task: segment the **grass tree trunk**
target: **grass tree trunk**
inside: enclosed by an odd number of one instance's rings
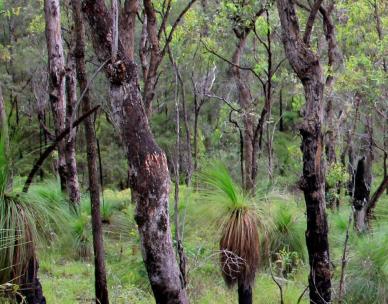
[[[45,0],[44,4],[46,31],[45,29],[48,55],[49,93],[49,99],[52,110],[55,132],[56,137],[64,130],[65,126],[65,64],[62,40],[60,16],[61,17],[59,0]],[[62,190],[66,190],[66,170],[65,147],[65,142],[61,141],[58,145],[58,162],[57,166]]]
[[[243,284],[239,284],[238,289],[238,298],[239,304],[252,304],[252,289],[251,285],[242,283]]]
[[[92,211],[92,223],[93,241],[95,268],[95,283],[96,303],[105,304],[109,303],[107,283],[105,266],[103,237],[102,224],[100,212],[100,189],[98,169],[97,148],[97,142],[92,117],[88,116],[84,121],[87,155],[87,160],[89,179],[89,187]],[[85,91],[88,84],[85,61],[85,31],[81,14],[81,4],[80,0],[72,0],[73,17],[75,26],[75,40],[76,44],[74,52],[76,62],[77,76],[81,92]],[[90,97],[87,90],[82,99],[84,113],[88,112],[91,107]]]
[[[307,221],[306,240],[308,251],[310,268],[309,281],[310,303],[323,304],[331,302],[331,278],[328,235],[328,227],[326,213],[324,191],[325,180],[323,164],[323,136],[322,132],[323,120],[323,92],[324,86],[322,68],[318,56],[309,48],[309,33],[312,29],[316,13],[322,1],[315,2],[307,24],[304,39],[302,40],[293,1],[289,0],[276,0],[283,33],[282,38],[286,55],[293,69],[303,84],[306,101],[304,121],[300,128],[300,132],[302,136],[303,168],[303,176],[300,184],[305,196]]]
[[[11,282],[19,285],[20,289],[19,293],[16,298],[19,303],[34,304],[45,304],[46,302],[40,282],[37,275],[39,267],[35,252],[34,245],[30,243],[20,245],[16,239],[15,241],[15,248],[24,246],[29,247],[27,251],[30,255],[30,257],[25,265],[20,265],[17,260],[12,266],[11,264],[13,277]],[[9,159],[9,139],[7,119],[1,85],[0,87],[0,139],[4,147],[5,157]],[[12,177],[8,176],[5,185],[5,189],[0,189],[0,194],[2,195],[7,191],[12,190]],[[15,271],[15,268],[22,269],[22,271]],[[2,245],[4,245],[4,241],[2,241]],[[13,256],[17,259],[17,255]],[[4,201],[0,202],[4,204]]]
[[[115,123],[119,128],[123,142],[126,148],[127,158],[130,170],[130,185],[132,192],[132,196],[136,204],[135,218],[137,223],[141,242],[143,258],[155,298],[157,303],[188,303],[186,292],[183,285],[183,281],[177,264],[173,247],[169,221],[168,202],[170,182],[166,156],[156,143],[150,129],[141,94],[139,87],[137,67],[135,63],[127,57],[125,48],[119,38],[119,43],[117,61],[108,63],[105,68],[106,75],[110,83],[110,100],[113,110]],[[111,45],[110,39],[111,33],[111,16],[103,0],[84,0],[82,10],[90,26],[94,49],[101,63],[111,57],[110,53]]]
[[[68,140],[66,138],[65,149],[66,170],[67,178],[66,180],[67,184],[67,189],[69,197],[70,203],[73,205],[74,209],[78,209],[79,204],[80,200],[80,188],[78,178],[77,166],[76,157],[76,138],[70,136]],[[71,118],[73,114],[77,101],[77,91],[76,68],[76,64],[74,54],[74,49],[71,45],[67,58],[67,64],[66,87],[67,96],[66,111],[66,128],[71,128]]]

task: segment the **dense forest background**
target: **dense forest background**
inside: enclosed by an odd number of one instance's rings
[[[59,303],[236,303],[291,303],[388,303],[388,179],[387,174],[388,140],[388,4],[383,0],[332,1],[182,0],[106,1],[4,0],[0,2],[0,125],[1,129],[0,152],[0,298],[0,302]]]

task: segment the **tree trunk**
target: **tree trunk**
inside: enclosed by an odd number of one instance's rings
[[[193,139],[194,149],[194,170],[195,172],[198,168],[198,157],[199,152],[198,145],[198,124],[200,109],[198,106],[198,103],[196,93],[193,94],[195,94],[194,99],[194,108],[195,106],[194,115],[194,135]]]
[[[371,176],[370,169],[368,162],[364,156],[358,162],[357,168],[355,176],[355,183],[353,203],[354,210],[354,223],[355,227],[358,232],[364,232],[367,228],[367,206],[369,199],[371,182],[370,177]]]
[[[29,261],[25,272],[20,279],[20,286],[21,294],[24,298],[18,295],[16,298],[18,303],[35,304],[46,304],[46,300],[43,294],[42,286],[37,276],[39,265],[34,252],[33,256]]]
[[[65,127],[65,67],[61,31],[61,26],[60,17],[61,17],[59,0],[45,0],[44,3],[46,31],[46,38],[48,55],[49,87],[49,99],[52,109],[55,132],[56,137],[62,132]],[[57,166],[62,190],[66,191],[66,171],[65,148],[65,142],[61,141],[58,145],[58,162]]]
[[[253,165],[255,162],[256,153],[253,145],[254,141],[254,120],[252,113],[252,103],[253,101],[250,90],[247,84],[245,77],[242,77],[239,68],[241,57],[245,47],[249,31],[241,34],[235,31],[238,39],[239,39],[234,53],[232,58],[232,62],[234,65],[232,68],[232,73],[238,90],[239,102],[242,111],[243,133],[243,147],[244,169],[244,183],[243,187],[246,192],[253,192],[255,185],[255,181],[253,177]]]
[[[283,90],[282,88],[280,89],[279,98],[279,130],[280,132],[284,132],[284,126],[283,109]]]
[[[243,284],[239,284],[238,289],[238,303],[241,304],[252,304],[252,287],[249,285]]]
[[[98,173],[96,136],[93,123],[93,118],[89,116],[84,120],[87,155],[87,160],[89,179],[89,189],[91,202],[93,243],[95,268],[95,287],[96,303],[105,304],[109,303],[104,254],[103,235],[102,225],[100,213],[100,187]],[[88,84],[85,61],[85,32],[81,12],[81,4],[80,0],[72,0],[73,17],[75,26],[75,40],[76,44],[74,53],[76,62],[77,76],[81,92],[85,91]],[[83,104],[83,112],[85,113],[89,111],[91,107],[90,94],[86,91],[82,100]]]
[[[310,269],[309,280],[310,302],[316,304],[323,304],[331,301],[331,278],[328,235],[328,227],[325,206],[324,189],[325,177],[323,167],[323,136],[322,132],[323,120],[323,91],[324,85],[321,65],[319,59],[308,46],[308,43],[302,41],[293,1],[289,0],[276,0],[283,33],[282,37],[286,55],[293,69],[303,84],[306,101],[304,121],[300,128],[302,139],[301,149],[303,153],[303,176],[301,182],[301,189],[303,190],[306,204],[307,225],[306,236],[306,242],[308,250]]]
[[[367,118],[366,129],[366,133],[364,139],[362,143],[362,147],[367,147],[362,151],[365,156],[361,158],[358,162],[357,168],[355,176],[355,182],[353,204],[355,210],[354,213],[354,221],[355,227],[358,232],[363,232],[367,230],[368,226],[368,217],[367,217],[372,179],[373,146],[373,133],[372,120],[369,114]]]
[[[110,100],[113,110],[115,123],[119,128],[122,140],[125,145],[129,167],[132,196],[136,204],[135,219],[137,223],[140,236],[143,257],[153,292],[157,303],[188,303],[181,275],[176,261],[173,247],[169,221],[168,202],[170,182],[166,156],[156,143],[151,132],[139,88],[137,65],[126,56],[126,51],[119,39],[118,62],[110,62],[105,68],[106,75],[110,83]],[[100,61],[104,62],[110,55],[111,16],[106,8],[103,0],[84,0],[83,5],[83,12],[87,19],[91,28],[91,34],[95,51]]]
[[[65,143],[65,154],[66,166],[67,180],[66,178],[67,185],[67,189],[69,197],[70,202],[75,210],[77,210],[79,206],[80,200],[80,188],[78,178],[77,166],[76,157],[76,137],[69,136]],[[76,66],[74,54],[74,47],[71,45],[67,59],[66,91],[67,92],[66,115],[66,127],[69,128],[71,127],[71,123],[72,117],[77,101],[77,91],[76,70]]]

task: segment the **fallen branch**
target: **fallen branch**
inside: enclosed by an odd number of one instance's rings
[[[100,106],[97,106],[92,109],[81,116],[72,124],[72,128],[68,127],[62,131],[59,135],[49,147],[43,152],[38,160],[37,160],[29,174],[25,183],[22,192],[27,193],[34,177],[35,175],[39,170],[44,162],[47,158],[54,150],[60,141],[62,140],[70,133],[71,129],[76,127],[85,119],[90,115],[96,111]]]

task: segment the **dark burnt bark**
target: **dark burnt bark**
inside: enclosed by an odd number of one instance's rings
[[[70,202],[75,210],[78,209],[79,204],[80,200],[80,188],[78,178],[77,166],[76,157],[76,138],[71,136],[66,139],[65,146],[66,174],[67,190]],[[66,127],[69,128],[71,127],[71,118],[73,114],[77,101],[77,91],[76,70],[73,45],[72,47],[71,45],[67,59],[66,89],[67,94],[66,113]]]
[[[107,282],[105,266],[104,251],[102,223],[100,212],[100,188],[98,171],[97,148],[97,143],[93,120],[92,116],[88,116],[84,122],[87,153],[87,160],[89,180],[89,189],[91,202],[92,224],[95,271],[95,285],[96,303],[106,304],[109,303]],[[81,92],[86,91],[88,82],[85,61],[85,31],[81,11],[81,4],[80,0],[72,0],[73,17],[75,28],[75,56],[77,72],[77,78]],[[82,107],[84,113],[90,112],[91,102],[89,93],[87,90],[83,96]]]
[[[355,227],[358,232],[363,232],[367,230],[368,226],[368,210],[372,180],[372,173],[373,151],[373,129],[371,116],[369,115],[367,119],[365,136],[363,137],[362,146],[363,147],[362,152],[364,155],[358,162],[355,177],[354,192],[353,205],[355,210],[354,213],[354,221]]]
[[[238,286],[238,303],[241,304],[252,304],[252,288],[253,287],[242,284]]]
[[[46,37],[48,56],[49,86],[49,100],[52,110],[56,138],[58,137],[65,127],[65,65],[61,32],[60,11],[60,7],[59,0],[45,0],[44,3],[46,30]],[[57,164],[62,190],[66,191],[66,171],[65,148],[65,142],[63,141],[58,144],[58,164]]]
[[[331,278],[328,235],[328,227],[325,206],[324,188],[325,178],[323,164],[323,135],[322,131],[323,121],[323,91],[324,87],[322,69],[318,56],[308,47],[308,43],[301,40],[298,21],[293,2],[289,0],[276,0],[283,33],[282,37],[286,55],[293,69],[303,84],[306,101],[304,121],[300,128],[302,139],[301,149],[303,154],[303,176],[301,182],[301,189],[303,190],[306,204],[307,225],[306,236],[306,242],[308,250],[310,268],[309,281],[310,303],[323,304],[331,301]]]
[[[39,265],[34,252],[34,256],[29,261],[25,271],[20,279],[20,289],[21,297],[19,294],[16,298],[18,303],[36,304],[46,304],[46,300],[43,294],[42,286],[37,276]]]
[[[366,228],[367,205],[369,200],[371,181],[370,176],[371,176],[369,167],[368,162],[364,156],[358,162],[357,168],[355,176],[355,183],[353,203],[354,210],[354,223],[355,227],[358,232],[365,232]]]
[[[130,183],[133,199],[136,204],[135,218],[137,223],[140,236],[143,257],[153,292],[157,303],[187,303],[187,298],[180,272],[175,259],[175,254],[173,249],[170,228],[168,208],[168,198],[170,182],[166,156],[156,143],[150,129],[138,82],[138,73],[136,64],[127,57],[123,44],[119,38],[118,61],[109,63],[105,68],[106,75],[110,83],[110,100],[113,110],[115,123],[118,127],[126,150],[129,167]],[[82,8],[90,26],[93,45],[98,58],[103,63],[110,55],[111,43],[109,39],[111,32],[111,18],[103,0],[84,0]]]

